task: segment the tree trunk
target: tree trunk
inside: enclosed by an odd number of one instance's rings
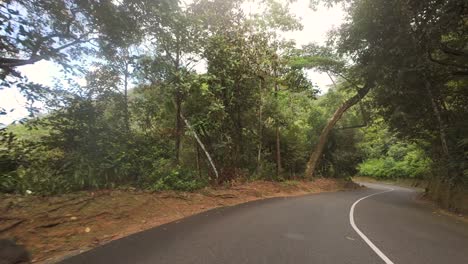
[[[175,160],[177,164],[179,163],[180,155],[180,151],[181,137],[182,131],[181,112],[181,105],[182,101],[180,98],[179,94],[177,94],[176,97],[176,122],[175,127],[176,125],[175,138]]]
[[[279,127],[276,127],[276,164],[277,162],[276,171],[276,175],[278,178],[281,172],[281,161],[280,144],[280,134]]]
[[[196,157],[196,163],[198,175],[198,178],[201,178],[202,174],[201,172],[200,159],[200,152],[199,148],[200,149],[197,141],[195,141]]]
[[[235,141],[236,147],[235,146],[236,151],[235,164],[236,167],[240,167],[243,165],[244,161],[244,157],[243,134],[243,124],[242,120],[241,97],[241,93],[239,85],[239,80],[236,81],[235,92],[235,118],[236,138],[236,143]]]
[[[317,144],[315,148],[308,161],[305,173],[305,177],[312,178],[315,170],[317,167],[330,134],[332,130],[335,125],[340,119],[345,112],[351,107],[357,103],[368,93],[370,89],[374,82],[368,81],[363,87],[358,90],[357,94],[345,101],[334,113],[324,128],[321,133]]]
[[[441,113],[440,105],[436,100],[433,94],[431,89],[431,85],[429,81],[425,79],[425,88],[431,100],[432,108],[438,124],[439,130],[439,134],[443,153],[448,160],[449,156],[449,150],[447,142],[446,129],[447,126],[442,118]]]
[[[278,178],[281,172],[281,162],[280,135],[279,125],[277,122],[276,127],[276,174],[277,178]],[[276,102],[278,105],[278,94],[279,88],[277,80],[277,72],[275,68],[275,74],[274,72],[275,78],[275,97],[277,102]]]
[[[243,127],[241,113],[241,108],[239,104],[239,102],[236,107],[236,120],[237,126],[236,124],[237,129],[238,141],[237,145],[238,149],[238,153],[237,166],[242,166],[244,156],[243,137]]]
[[[215,175],[215,179],[218,180],[219,176],[218,172],[212,159],[210,155],[206,149],[204,145],[196,132],[185,117],[180,112],[179,116],[185,123],[188,128],[193,134],[201,149],[202,149],[206,156],[213,170],[213,172]]]
[[[259,93],[260,95],[259,105],[258,118],[258,138],[259,136],[258,144],[257,163],[256,173],[258,174],[260,173],[262,156],[262,152],[263,128],[263,108],[262,89],[262,82],[261,80]]]
[[[129,74],[128,69],[128,62],[126,59],[125,64],[124,83],[124,104],[125,110],[124,108],[125,118],[125,127],[128,133],[130,131],[130,127],[128,103],[128,78]]]
[[[181,110],[183,98],[183,94],[181,89],[180,68],[180,59],[181,53],[179,43],[179,36],[180,35],[176,34],[175,61],[174,59],[175,72],[177,73],[175,81],[175,85],[176,89],[175,91],[176,121],[175,127],[176,131],[175,146],[175,160],[176,164],[179,164],[180,158],[180,149],[183,125],[181,120],[182,114]]]

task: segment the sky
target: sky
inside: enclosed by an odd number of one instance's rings
[[[290,4],[290,12],[296,16],[303,25],[303,30],[299,31],[281,33],[282,38],[295,40],[298,47],[313,42],[320,44],[324,44],[327,39],[327,32],[343,23],[345,17],[345,13],[339,5],[329,8],[320,5],[316,10],[312,10],[309,6],[309,0],[299,0]],[[4,116],[0,116],[0,124],[8,124],[15,120],[27,116],[28,112],[24,106],[26,102],[25,98],[16,90],[12,88],[0,89],[0,107],[4,108],[8,111],[14,108],[14,111]],[[59,78],[62,76],[60,72],[60,67],[49,61],[40,61],[34,64],[18,67],[19,71],[31,81],[48,86],[52,85],[55,78]],[[326,74],[316,72],[309,70],[307,74],[311,81],[318,86],[322,94],[328,90],[328,86],[332,84],[330,79]]]
[[[336,5],[332,8],[328,8],[324,6],[320,6],[314,11],[309,6],[309,0],[300,0],[290,5],[291,12],[298,17],[303,25],[302,31],[286,32],[282,34],[286,38],[295,40],[297,47],[313,42],[324,45],[328,38],[327,33],[331,30],[340,26],[344,21],[346,13],[342,8],[341,5]],[[328,90],[328,86],[333,85],[327,74],[316,72],[311,70],[307,72],[308,76],[314,84],[317,84],[320,89],[322,94]]]

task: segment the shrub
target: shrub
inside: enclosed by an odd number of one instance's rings
[[[193,171],[183,168],[180,166],[173,166],[171,160],[166,159],[162,159],[157,162],[156,170],[151,174],[152,183],[149,187],[150,189],[155,191],[168,190],[191,191],[202,188],[208,184],[208,179],[198,178]]]
[[[422,178],[430,172],[431,160],[425,156],[422,150],[417,150],[408,151],[401,161],[396,161],[391,157],[386,156],[378,159],[368,159],[361,163],[358,167],[360,175],[384,179],[399,178]]]

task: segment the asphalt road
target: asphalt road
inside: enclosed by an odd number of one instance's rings
[[[409,263],[413,264],[450,263],[468,263],[468,224],[453,217],[434,213],[432,208],[416,199],[417,192],[409,189],[386,185],[366,184],[370,188],[354,191],[318,194],[289,198],[277,198],[253,202],[231,207],[211,210],[182,220],[164,225],[117,240],[82,254],[67,259],[62,263],[166,263],[170,264],[189,263],[266,263],[270,264],[279,263],[358,263]]]

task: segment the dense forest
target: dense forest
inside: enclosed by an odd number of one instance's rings
[[[232,181],[261,179],[278,181],[319,177],[347,178],[358,175],[387,179],[404,178],[428,180],[427,194],[447,208],[460,209],[459,199],[468,189],[468,2],[461,0],[343,0],[311,1],[310,9],[320,4],[341,5],[347,13],[346,22],[331,32],[327,45],[311,44],[299,47],[293,42],[282,38],[281,32],[301,29],[301,22],[287,9],[290,1],[258,0],[258,13],[245,12],[243,0],[199,0],[191,1],[157,0],[56,0],[8,0],[0,2],[0,89],[18,89],[28,99],[30,116],[2,127],[0,133],[0,192],[47,195],[82,190],[128,186],[153,190],[195,190],[207,185],[225,184]],[[50,87],[31,82],[17,69],[21,66],[35,63],[43,60],[52,61],[61,66],[65,77]],[[334,84],[323,94],[305,72],[310,69],[326,73]],[[38,102],[47,110],[39,112],[35,106]],[[87,82],[76,82],[76,76],[82,76]],[[2,116],[13,110],[0,108]]]

